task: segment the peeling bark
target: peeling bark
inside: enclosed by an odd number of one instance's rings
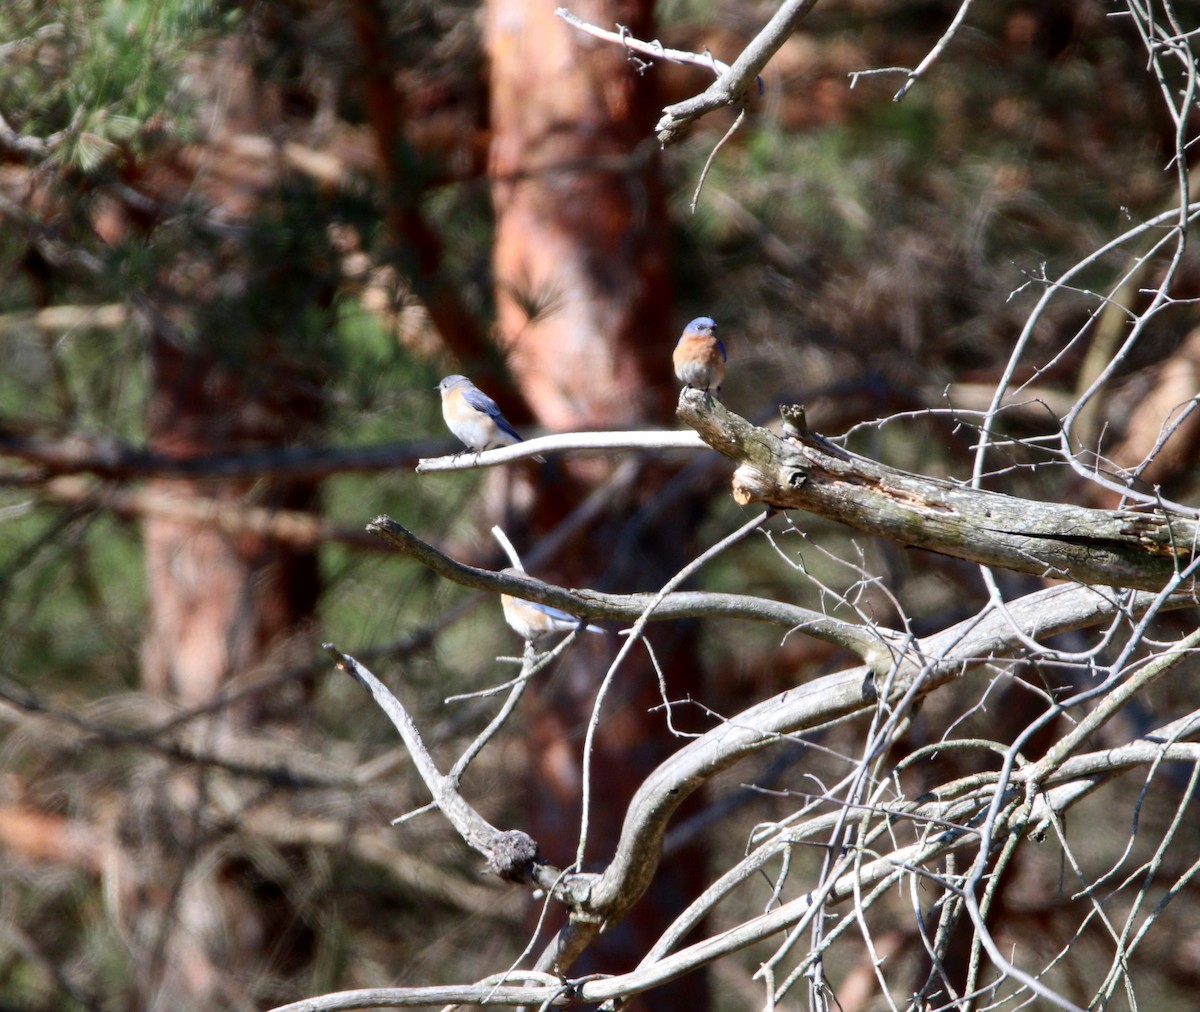
[[[969,487],[956,482],[910,474],[845,451],[807,429],[799,409],[784,410],[786,437],[755,426],[699,391],[683,391],[678,415],[696,430],[707,443],[738,464],[731,491],[738,504],[763,503],[780,510],[801,509],[898,542],[967,561],[1048,578],[1157,592],[1179,579],[1179,589],[1194,594],[1197,582],[1190,568],[1196,559],[1200,528],[1196,521],[1158,512],[1104,510],[1030,500]]]

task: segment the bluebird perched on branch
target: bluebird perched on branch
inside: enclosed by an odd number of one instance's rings
[[[585,632],[604,633],[603,628],[588,624],[582,619],[549,606],[502,594],[501,601],[505,618],[510,627],[526,640],[535,644],[540,640],[556,632],[568,632],[582,628]],[[508,575],[527,575],[518,570],[510,568],[501,571]]]
[[[684,383],[686,388],[700,388],[707,393],[714,387],[719,397],[721,384],[725,376],[727,356],[724,344],[716,337],[717,325],[710,317],[699,317],[688,323],[674,349],[673,361],[676,377]]]
[[[523,441],[521,437],[503,415],[495,402],[463,375],[451,375],[443,378],[438,385],[441,396],[443,417],[450,431],[463,442],[468,449],[478,453],[490,448],[507,446]]]

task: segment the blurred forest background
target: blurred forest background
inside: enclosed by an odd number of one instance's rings
[[[475,979],[508,966],[526,946],[539,905],[523,889],[480,876],[480,863],[437,814],[388,825],[429,800],[386,720],[318,648],[327,639],[372,666],[420,717],[432,748],[449,755],[488,718],[485,702],[442,702],[512,676],[497,657],[521,652],[494,599],[448,585],[364,533],[365,523],[384,511],[452,556],[481,566],[505,565],[488,527],[500,521],[535,574],[567,586],[651,591],[745,519],[728,495],[729,466],[715,454],[609,454],[489,472],[415,476],[415,460],[459,449],[442,425],[435,383],[446,373],[468,373],[523,431],[675,427],[670,348],[690,317],[714,316],[730,351],[724,403],[762,425],[785,403],[805,403],[811,426],[894,466],[931,475],[970,476],[973,430],[929,409],[985,409],[1043,279],[1177,200],[1176,133],[1133,27],[1106,2],[980,4],[925,79],[893,104],[902,76],[851,73],[919,63],[954,18],[957,2],[823,0],[768,65],[745,124],[717,154],[694,213],[688,209],[703,165],[735,114],[718,112],[664,152],[652,132],[662,106],[702,91],[711,74],[662,62],[643,72],[616,47],[583,37],[528,0],[259,0],[8,0],[0,8],[0,853],[0,1005],[14,1009],[257,1009],[334,989]],[[613,636],[573,645],[463,787],[498,825],[527,827],[553,861],[570,863],[578,818],[578,751],[595,681],[617,650]],[[772,527],[815,575],[882,620],[940,629],[985,599],[975,567],[904,550],[817,519]],[[689,730],[850,660],[830,645],[743,624],[711,622],[658,627],[650,634],[674,696],[698,699]],[[1145,458],[1170,407],[1197,395],[1199,260],[1188,251],[1172,280],[1177,310],[1159,315],[1084,424],[1118,462]],[[767,755],[688,807],[653,894],[589,957],[588,970],[624,969],[709,879],[705,862],[742,848],[745,831],[708,832],[710,807],[736,804],[746,827],[790,809],[785,798],[741,786],[800,787],[800,769]],[[677,744],[663,726],[652,666],[641,659],[601,736],[592,859],[602,861],[638,780]],[[731,62],[776,8],[745,0],[590,1],[571,8],[588,21]],[[1073,341],[1095,302],[1064,295],[1040,319],[1033,341],[1046,367],[1004,422],[1015,436],[1042,431],[1086,386],[1088,341]],[[1191,885],[1179,919],[1139,953],[1146,1008],[1193,1008],[1200,983],[1200,932]],[[1015,898],[995,914],[1009,935],[1067,945],[1077,924],[1052,862],[1017,868]],[[704,571],[701,585],[820,606],[825,594],[758,538]],[[644,1008],[757,1007],[756,948],[743,961],[677,982]],[[1113,507],[1117,499],[1063,467],[1032,468],[1019,447],[991,487],[1044,500]],[[1196,501],[1196,440],[1183,431],[1144,477],[1175,500]],[[849,955],[828,974],[846,1009],[873,1007],[870,974]],[[1001,699],[972,719],[1003,743],[1024,723]],[[1118,252],[1093,262],[1079,287],[1108,285],[1130,258]],[[918,960],[919,942],[896,925],[889,958]],[[1122,847],[1138,797],[1132,783],[1114,845]],[[1187,690],[1183,680],[1152,701],[1166,713]],[[833,730],[825,743],[854,751],[851,731]],[[1197,5],[1175,5],[1194,28]]]

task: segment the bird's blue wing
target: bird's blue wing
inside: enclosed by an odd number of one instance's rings
[[[474,409],[491,417],[499,428],[517,440],[522,439],[503,415],[495,401],[481,390],[476,387],[472,386],[464,392],[464,398],[467,404]]]
[[[535,608],[554,619],[569,623],[579,623],[580,619],[576,616],[570,614],[556,608],[544,604],[533,602],[528,602]]]
[[[463,392],[463,396],[468,405],[474,409],[494,417],[501,415],[499,408],[495,401],[481,390],[473,385],[467,387]]]
[[[720,351],[722,358],[722,360],[727,362],[727,355],[725,347],[723,343],[719,339],[717,345]]]

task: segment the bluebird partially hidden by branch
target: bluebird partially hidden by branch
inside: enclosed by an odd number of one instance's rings
[[[592,633],[604,633],[603,628],[588,624],[582,619],[550,606],[502,594],[501,601],[505,618],[510,627],[530,643],[536,644],[541,640],[557,632],[569,632],[579,629]],[[503,574],[522,576],[527,575],[516,569],[509,568],[502,570]]]
[[[488,449],[512,445],[523,440],[501,412],[496,402],[464,376],[455,374],[444,377],[437,386],[441,396],[443,417],[449,429],[470,450],[478,453]]]
[[[687,324],[673,352],[673,363],[676,376],[689,388],[703,389],[706,393],[715,388],[717,396],[726,373],[727,354],[724,345],[717,337],[717,323],[710,317],[698,317]]]

